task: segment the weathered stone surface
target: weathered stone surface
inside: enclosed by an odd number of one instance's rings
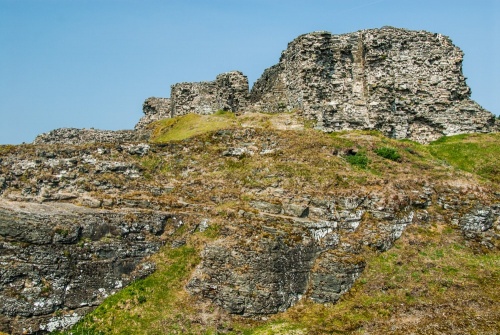
[[[248,105],[248,96],[249,92],[248,79],[240,72],[234,71],[218,75],[215,81],[207,82],[185,83],[174,84],[171,89],[171,116],[178,116],[190,113],[201,114],[212,114],[219,110],[225,110],[234,112],[238,112]]]
[[[169,214],[160,212],[153,213],[136,211],[122,211],[118,212],[92,209],[62,203],[48,205],[42,204],[13,202],[0,200],[0,316],[4,321],[0,327],[0,331],[19,334],[24,333],[34,333],[40,330],[54,330],[56,323],[67,325],[75,322],[91,308],[97,306],[106,297],[126,285],[133,280],[150,274],[154,269],[154,264],[143,261],[145,257],[157,251],[162,244],[161,236],[165,229],[169,219],[173,222]]]
[[[364,246],[382,252],[390,249],[408,225],[425,223],[428,219],[426,209],[433,204],[434,192],[426,185],[418,190],[413,190],[411,197],[402,195],[397,201],[375,193],[304,200],[300,205],[292,203],[284,205],[279,200],[285,197],[279,191],[273,199],[252,200],[249,205],[260,212],[246,225],[236,226],[228,231],[224,238],[206,247],[202,255],[202,260],[187,287],[189,291],[209,299],[231,313],[252,316],[276,313],[284,310],[303,298],[323,303],[336,301],[349,290],[365,268],[365,259],[360,251]],[[457,201],[454,208],[448,207],[454,212],[461,212],[475,203],[474,207],[456,220],[467,238],[476,238],[489,248],[496,248],[489,241],[498,241],[498,236],[492,227],[499,226],[499,212],[496,205],[483,205],[471,196],[471,203]],[[457,200],[456,196],[449,196],[450,201]],[[248,217],[248,213],[242,213],[242,217]]]
[[[300,299],[306,290],[309,275],[315,256],[315,247],[311,240],[304,243],[290,243],[285,240],[288,236],[280,236],[283,238],[265,238],[244,242],[239,245],[234,245],[234,240],[222,240],[206,248],[203,253],[205,267],[199,268],[198,272],[188,285],[188,289],[195,293],[200,293],[205,297],[211,299],[231,313],[245,315],[273,314],[284,311]]]
[[[143,106],[143,113],[144,115],[135,126],[134,130],[143,130],[146,126],[155,121],[162,119],[171,117],[171,104],[169,98],[164,98],[150,97],[144,101]]]
[[[291,42],[282,54],[278,64],[266,70],[252,88],[251,99],[254,109],[270,112],[280,112],[295,109],[302,111],[305,116],[318,122],[317,128],[327,131],[335,131],[355,129],[374,129],[382,131],[385,135],[396,138],[407,138],[424,143],[437,139],[441,136],[465,133],[498,131],[498,125],[493,114],[486,111],[470,99],[470,90],[462,73],[463,53],[445,36],[422,31],[413,31],[386,27],[381,29],[362,30],[354,33],[336,35],[322,31],[303,35]]]
[[[315,270],[311,274],[311,293],[310,298],[314,301],[323,303],[336,301],[351,288],[355,281],[362,273],[365,267],[365,261],[359,255],[348,253],[343,254],[332,251],[326,251],[318,259],[315,265]]]
[[[122,130],[116,131],[106,130],[88,129],[66,128],[60,128],[38,135],[33,142],[33,144],[54,144],[58,143],[63,144],[74,144],[97,143],[115,143],[137,141],[141,139],[141,135],[133,130]]]
[[[300,36],[288,44],[288,48],[282,53],[279,63],[265,70],[249,92],[248,78],[237,70],[218,75],[214,81],[172,84],[170,98],[147,98],[143,105],[143,116],[135,126],[135,131],[110,131],[86,129],[61,128],[38,136],[33,143],[60,143],[75,144],[101,142],[124,142],[148,137],[147,125],[160,119],[184,115],[189,113],[210,114],[223,110],[239,113],[247,111],[281,112],[297,110],[307,118],[316,122],[316,128],[329,132],[355,129],[378,130],[390,137],[401,139],[408,138],[425,144],[442,136],[466,133],[500,131],[500,120],[470,99],[471,92],[462,73],[463,52],[446,36],[427,32],[386,27],[339,35],[319,31]]]

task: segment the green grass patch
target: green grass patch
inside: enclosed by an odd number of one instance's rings
[[[363,169],[366,169],[368,165],[369,161],[369,160],[365,153],[361,152],[357,152],[356,154],[347,156],[345,157],[347,161],[348,162],[352,165]]]
[[[428,147],[430,152],[434,157],[446,162],[448,164],[459,169],[476,174],[495,182],[500,182],[500,133],[492,133],[490,134],[465,134],[447,137],[443,137],[436,141],[431,143]]]
[[[396,149],[389,147],[381,147],[374,150],[376,154],[384,158],[394,161],[400,161],[401,157],[401,156]]]
[[[184,290],[185,281],[194,267],[199,261],[198,253],[195,248],[185,246],[173,249],[165,247],[153,257],[157,264],[157,270],[147,278],[136,281],[122,290],[106,299],[98,308],[88,315],[71,330],[61,334],[140,334],[170,334],[183,333],[183,329],[190,329],[191,325],[184,315],[190,313],[189,298]]]
[[[155,122],[151,125],[152,133],[150,141],[154,143],[164,143],[172,141],[178,141],[218,130],[231,128],[237,125],[236,119],[234,113],[221,111],[211,115],[206,115],[188,114],[183,116],[167,119],[165,119]]]

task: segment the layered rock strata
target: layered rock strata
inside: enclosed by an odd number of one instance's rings
[[[500,207],[499,203],[488,205],[482,204],[480,200],[472,198],[459,204],[453,200],[454,189],[451,194],[437,194],[428,187],[400,194],[403,200],[395,201],[373,193],[321,199],[311,199],[305,203],[284,203],[279,197],[259,202],[257,215],[247,212],[241,215],[253,218],[251,224],[236,224],[228,227],[225,237],[206,247],[202,254],[202,260],[187,287],[189,291],[209,299],[231,313],[252,317],[283,312],[303,298],[322,303],[334,303],[349,290],[365,268],[364,248],[380,251],[389,250],[409,224],[424,225],[433,219],[426,210],[433,205],[433,198],[438,197],[439,205],[450,210],[447,214],[450,224],[461,230],[466,238],[480,240],[489,248],[495,248],[494,242],[498,247],[500,223]],[[307,210],[305,216],[289,209],[300,207]]]
[[[157,251],[162,244],[161,237],[168,223],[174,225],[174,221],[170,214],[159,212],[142,212],[137,210],[115,211],[93,209],[62,203],[43,204],[16,202],[0,200],[0,207],[0,317],[0,330],[15,334],[36,333],[43,331],[51,331],[75,322],[82,316],[99,304],[107,297],[137,278],[143,277],[154,271],[154,263],[144,262],[145,257]]]

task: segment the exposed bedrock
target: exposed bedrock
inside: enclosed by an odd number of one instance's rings
[[[58,203],[44,204],[12,202],[1,200],[0,208],[0,331],[16,334],[35,333],[39,331],[50,331],[74,323],[82,316],[102,302],[107,296],[115,292],[135,279],[146,276],[154,271],[155,265],[149,261],[144,261],[145,257],[156,252],[162,244],[161,236],[168,224],[175,224],[170,215],[160,212],[123,211],[119,212],[93,209],[67,204]]]
[[[276,198],[273,203],[258,200],[252,204],[260,212],[250,224],[236,224],[228,226],[225,237],[206,247],[202,254],[202,262],[196,269],[187,287],[190,292],[211,300],[231,313],[247,316],[267,315],[284,311],[301,299],[308,299],[322,303],[334,303],[349,290],[365,268],[364,248],[381,251],[390,249],[409,224],[424,224],[432,219],[426,209],[432,205],[433,192],[426,189],[412,192],[414,197],[399,202],[374,195],[344,197],[311,200],[305,207],[307,211],[288,212],[289,205],[281,205]],[[450,216],[449,223],[458,227],[463,231],[465,237],[481,240],[491,248],[495,248],[491,241],[498,241],[497,226],[500,230],[500,208],[499,204],[487,206],[473,201],[457,205]],[[440,206],[450,206],[446,197],[442,197]],[[294,207],[304,207],[303,203]],[[248,213],[242,215],[253,217]]]

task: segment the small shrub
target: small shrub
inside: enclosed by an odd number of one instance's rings
[[[361,168],[364,169],[366,168],[369,162],[369,160],[365,153],[358,152],[357,154],[347,156],[346,159],[350,164]]]
[[[375,149],[375,153],[380,156],[387,159],[394,161],[400,161],[401,157],[401,156],[397,151],[396,149],[388,147],[382,147]]]

